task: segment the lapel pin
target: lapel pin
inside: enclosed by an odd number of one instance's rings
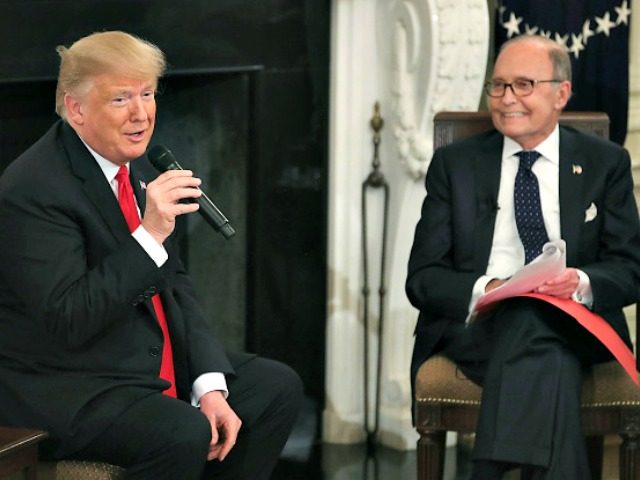
[[[577,164],[573,164],[572,166],[572,170],[573,174],[577,175],[581,175],[582,173],[582,166]]]
[[[139,181],[140,187],[142,190],[146,190],[146,183],[143,181],[141,180]],[[575,166],[574,167],[575,169]],[[574,172],[575,174],[575,171]]]

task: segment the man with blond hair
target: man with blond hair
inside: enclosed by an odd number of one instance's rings
[[[92,34],[58,50],[61,60],[55,107],[61,118],[45,135],[7,168],[0,181],[0,260],[4,266],[0,272],[0,424],[44,429],[51,435],[44,452],[45,457],[103,461],[124,467],[128,479],[268,479],[297,415],[301,394],[300,378],[290,369],[279,363],[249,355],[226,353],[203,317],[192,284],[179,258],[175,227],[177,217],[195,212],[199,205],[180,201],[200,197],[200,180],[187,170],[158,173],[144,156],[155,126],[157,81],[166,69],[164,54],[154,45],[127,33],[115,31]]]

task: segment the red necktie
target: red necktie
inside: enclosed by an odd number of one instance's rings
[[[171,383],[171,386],[163,392],[166,395],[176,398],[177,394],[176,390],[172,350],[165,312],[159,295],[157,294],[152,297],[152,301],[158,321],[162,331],[164,340],[160,373],[161,378]],[[115,178],[118,183],[118,201],[131,233],[141,224],[135,201],[127,167],[121,166]]]

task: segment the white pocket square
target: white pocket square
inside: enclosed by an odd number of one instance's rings
[[[595,219],[597,215],[597,209],[596,205],[592,202],[589,207],[585,210],[585,218],[584,222],[586,223],[591,221]]]

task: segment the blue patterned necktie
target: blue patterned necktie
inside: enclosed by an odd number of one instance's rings
[[[514,194],[515,219],[518,232],[525,251],[525,264],[529,263],[541,253],[543,245],[549,240],[544,224],[540,200],[538,180],[530,168],[541,155],[536,151],[521,151],[516,155],[520,158],[519,166],[515,181]]]

